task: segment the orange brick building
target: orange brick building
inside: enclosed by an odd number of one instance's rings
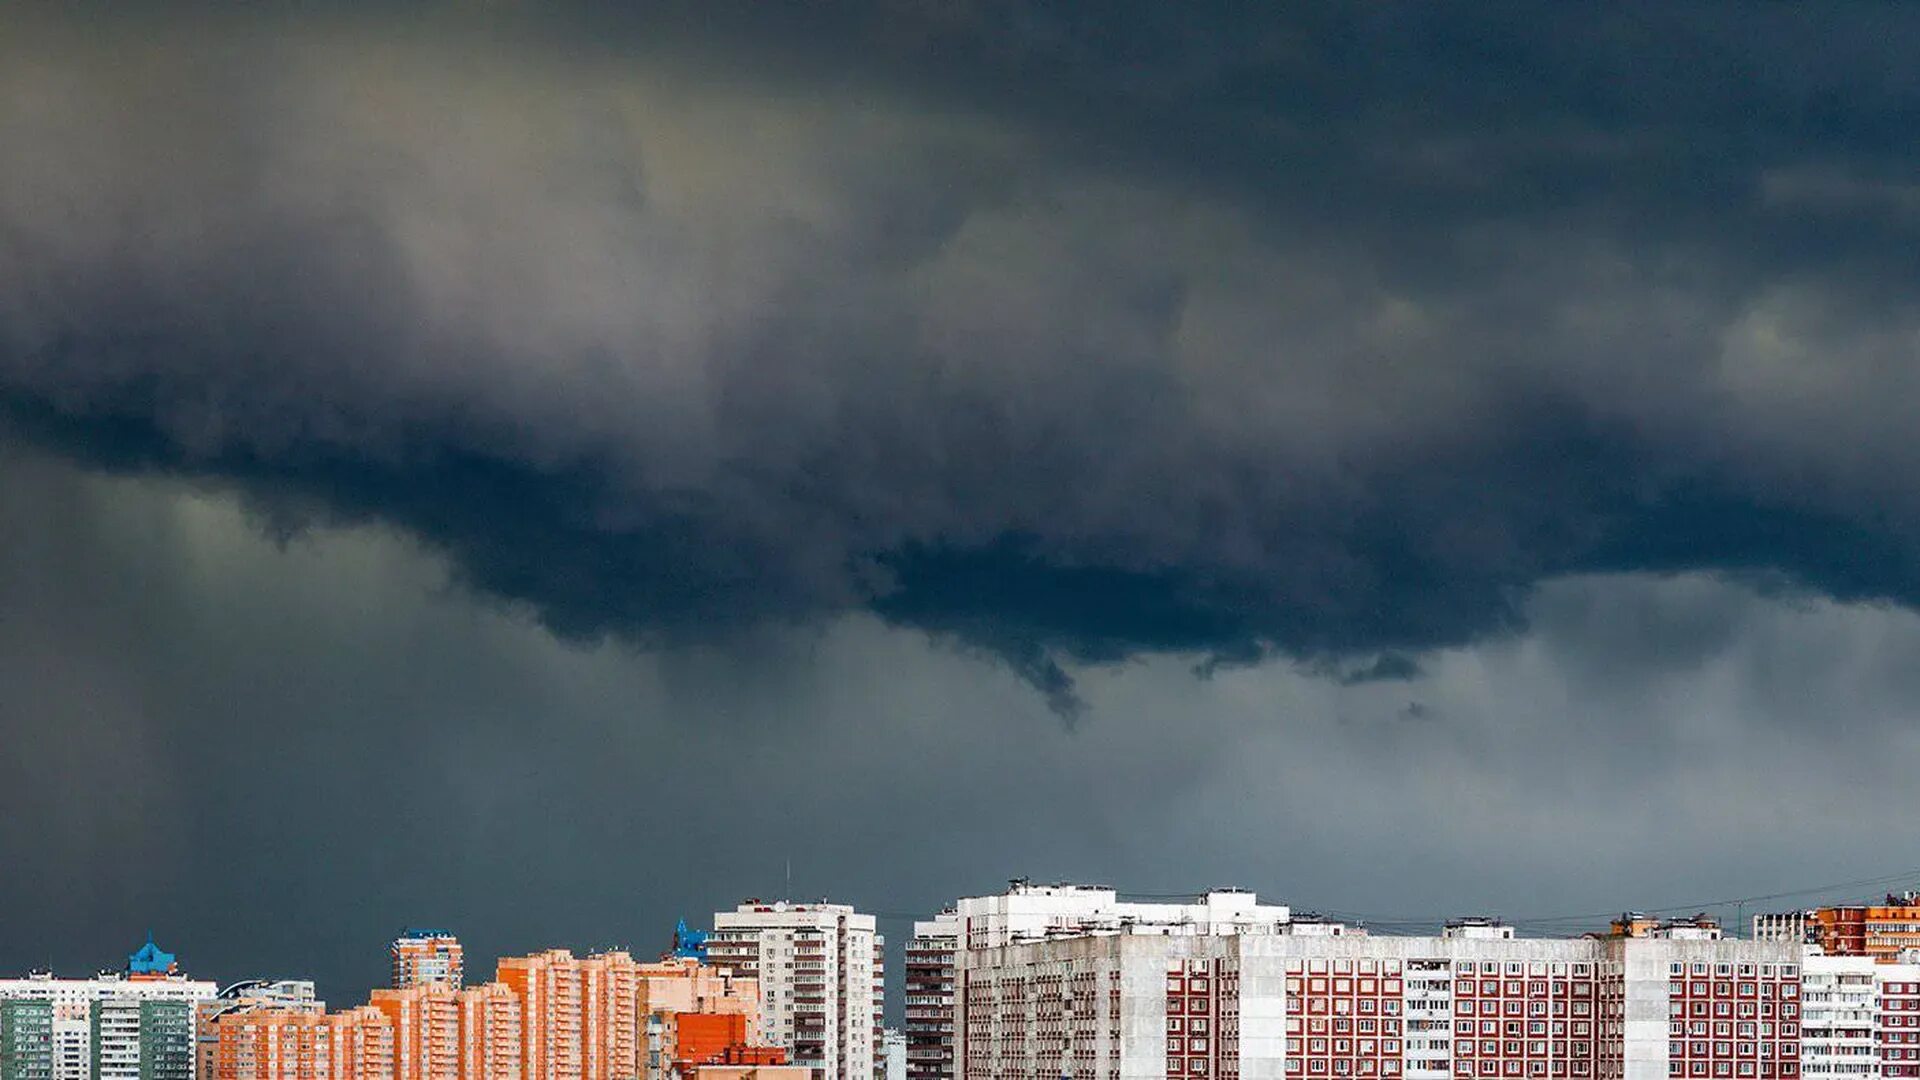
[[[642,1035],[637,1022],[637,992],[640,965],[626,952],[616,951],[592,955],[578,962],[582,976],[584,1080],[634,1080],[639,1074],[639,1048]]]
[[[679,1013],[674,1016],[675,1039],[673,1058],[683,1072],[690,1066],[705,1064],[784,1064],[787,1060],[784,1048],[754,1046],[749,1044],[747,1016],[739,1013]]]
[[[522,1038],[522,1080],[578,1080],[585,1065],[582,1049],[583,983],[579,961],[567,950],[550,950],[528,956],[499,959],[496,978],[519,997]]]
[[[456,990],[463,985],[464,947],[450,931],[434,929],[409,929],[402,932],[390,945],[391,987],[397,989],[431,985],[446,986]]]
[[[509,987],[498,981],[462,990],[457,994],[458,1040],[458,1071],[460,1080],[520,1080],[522,1072],[522,1014],[519,999]]]
[[[382,1011],[369,1005],[333,1014],[326,1018],[331,1044],[331,1075],[334,1080],[392,1080],[395,1062],[393,1026]]]
[[[786,1052],[758,1045],[758,983],[689,958],[642,964],[619,950],[580,958],[558,949],[498,961],[498,980],[461,990],[440,979],[372,991],[369,1004],[326,1016],[317,1001],[309,1008],[266,1006],[223,1014],[211,1028],[202,1080],[658,1080],[703,1074],[704,1066],[755,1069],[783,1066]],[[768,1080],[787,1074],[769,1071]]]
[[[211,1080],[335,1080],[333,1030],[326,1017],[315,1013],[273,1009],[261,1009],[222,1017],[215,1023],[216,1037],[212,1058]]]
[[[639,1019],[644,1028],[641,1076],[648,1080],[661,1080],[674,1075],[680,1054],[679,1021],[684,1017],[696,1015],[738,1016],[745,1044],[757,1044],[763,1040],[759,1024],[759,984],[754,978],[734,976],[730,969],[712,966],[691,958],[673,958],[640,966],[636,997]]]
[[[1882,962],[1898,962],[1903,952],[1920,949],[1920,893],[1889,894],[1880,905],[1837,905],[1792,912],[1755,916],[1754,935],[1757,940],[1793,941],[1816,945],[1829,955],[1872,957]]]
[[[456,990],[445,984],[427,984],[401,989],[377,989],[372,992],[370,1005],[386,1016],[393,1030],[395,1068],[392,1080],[459,1080],[459,1009]]]

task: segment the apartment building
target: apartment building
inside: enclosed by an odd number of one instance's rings
[[[817,1069],[824,1080],[872,1080],[880,1039],[884,972],[883,940],[876,930],[874,918],[843,904],[748,901],[729,912],[718,912],[705,948],[712,963],[758,980],[762,1036],[771,1044],[786,1048],[794,1065]]]
[[[1260,904],[1255,893],[1229,887],[1191,897],[1122,900],[1113,888],[1065,883],[1039,884],[1015,878],[1004,893],[960,899],[954,909],[964,949],[990,948],[1049,936],[1120,931],[1127,928],[1159,928],[1172,933],[1231,934],[1249,930],[1262,930],[1291,921],[1291,911],[1285,906]]]
[[[461,989],[456,996],[458,1032],[458,1067],[461,1080],[521,1080],[523,1045],[522,1025],[523,1017],[518,997],[503,983],[495,981]]]
[[[583,1080],[633,1080],[639,1074],[640,1048],[645,1035],[636,1013],[641,966],[625,951],[612,951],[591,955],[581,960]]]
[[[436,981],[416,984],[401,989],[385,988],[372,991],[369,1004],[385,1016],[393,1031],[394,1080],[458,1080],[461,1059],[459,991],[448,983]]]
[[[333,1080],[392,1080],[396,1064],[394,1028],[384,1012],[370,1005],[364,1005],[326,1016],[331,1047],[330,1069]]]
[[[54,1066],[51,1001],[41,1000],[0,1000],[0,1080],[53,1080]]]
[[[1910,891],[1886,896],[1882,905],[1836,905],[1796,911],[1756,915],[1752,926],[1755,940],[1794,941],[1816,946],[1827,956],[1868,956],[1887,963],[1898,961],[1904,953],[1920,951],[1920,893]]]
[[[957,911],[949,910],[930,920],[916,921],[905,951],[904,987],[906,1080],[951,1080],[954,1074],[954,968],[960,933]]]
[[[500,958],[497,967],[497,981],[505,985],[517,998],[521,1008],[522,1080],[578,1080],[585,1065],[582,1049],[582,976],[578,960],[567,950],[551,950],[523,957]]]
[[[1290,924],[1308,932],[1341,933],[1346,929],[1338,924],[1296,919],[1286,906],[1261,904],[1254,893],[1226,887],[1195,896],[1124,899],[1111,887],[1063,883],[1041,884],[1015,878],[1004,893],[960,899],[951,912],[916,925],[915,943],[909,950],[907,1019],[909,1075],[927,1080],[958,1075],[957,957],[963,952],[1044,940],[1125,933],[1217,936],[1271,931]],[[940,948],[949,941],[951,950],[942,962]]]
[[[1878,1035],[1879,1027],[1875,968],[1880,967],[1869,957],[1811,955],[1803,960],[1801,996],[1802,1076],[1808,1080],[1827,1080],[1880,1076]]]
[[[957,953],[957,1070],[968,1080],[1195,1078],[1387,1078],[1411,1080],[1530,1077],[1617,1080],[1694,1077],[1799,1078],[1802,945],[1725,940],[1707,920],[1627,920],[1616,932],[1571,940],[1521,938],[1494,920],[1463,921],[1432,937],[1368,937],[1326,921],[1106,926],[1078,934],[1054,929],[1045,936]]]
[[[0,1003],[13,1017],[21,1043],[14,1068],[36,1074],[44,1067],[53,1080],[193,1080],[198,1071],[196,1032],[198,1004],[216,997],[217,987],[211,982],[191,980],[180,974],[175,956],[162,950],[149,938],[120,972],[103,972],[91,979],[60,979],[43,970],[20,979],[0,980]],[[44,1024],[44,1047],[38,1033]]]
[[[642,1027],[642,1076],[649,1080],[667,1080],[681,1057],[679,1024],[688,1015],[739,1017],[746,1044],[760,1046],[763,1041],[759,1020],[759,987],[756,979],[736,974],[731,968],[712,965],[690,956],[677,955],[656,963],[639,965],[635,1005]],[[683,925],[677,941],[689,936]]]
[[[339,1068],[333,1040],[334,1029],[326,1016],[319,1013],[262,1007],[220,1016],[212,1023],[213,1047],[208,1075],[214,1080],[335,1080]]]
[[[390,943],[391,989],[406,989],[418,986],[442,986],[457,990],[463,985],[464,965],[463,947],[455,935],[444,929],[409,928],[403,931]]]
[[[1920,1077],[1920,964],[1904,962],[1879,965],[1875,968],[1876,1015],[1875,1038],[1882,1076],[1891,1080]]]

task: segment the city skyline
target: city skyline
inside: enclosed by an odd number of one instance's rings
[[[1391,917],[1294,905],[1272,909],[1295,921],[1330,921],[1373,936],[1412,937],[1437,934],[1450,926],[1486,923],[1514,927],[1542,939],[1574,939],[1600,932],[1628,915],[1656,921],[1710,918],[1733,940],[1749,937],[1822,942],[1837,955],[1920,953],[1920,869],[1851,881],[1780,890],[1738,898],[1720,898],[1661,905],[1627,904],[1610,911],[1516,916],[1501,906],[1484,910],[1436,912]],[[844,908],[884,926],[905,924],[910,928],[880,955],[888,961],[887,1024],[897,1027],[902,1020],[897,995],[913,992],[903,976],[923,934],[958,935],[954,899],[991,899],[1000,893],[959,894],[928,912],[875,911],[827,897],[808,899],[743,897],[734,908],[717,908],[704,920],[709,924],[724,922],[731,911]],[[669,959],[683,954],[680,934],[691,931],[702,952],[713,932],[680,916],[674,926],[649,930],[654,939],[638,945],[594,938],[518,942],[496,956],[503,958],[560,949],[587,955],[614,953]],[[373,988],[417,986],[415,965],[401,965],[400,954],[410,945],[451,943],[455,972],[469,942],[451,928],[406,926],[387,942],[382,967],[386,977],[356,986],[340,986],[332,996],[347,1001]],[[1007,880],[1008,889],[1093,891],[1145,911],[1163,914],[1215,894],[1283,895],[1231,885],[1187,892],[1153,893],[1114,890],[1110,886],[1056,879],[1048,882],[1022,877]],[[72,964],[36,964],[0,978],[17,978],[30,971],[65,979],[129,969],[83,962]],[[217,973],[220,986],[256,981],[294,980],[321,984],[309,972],[262,970]],[[178,954],[159,949],[149,928],[142,947],[126,957],[130,966],[145,954],[170,971]],[[1913,920],[1897,928],[1890,944],[1868,947],[1874,920]]]
[[[1920,263],[1918,7],[1700,4],[1041,4],[1002,0],[652,0],[612,5],[178,5],[136,1],[5,11],[0,61],[0,971],[89,970],[104,943],[158,937],[207,972],[307,976],[342,1003],[385,978],[396,929],[452,927],[475,958],[624,944],[651,956],[665,928],[752,897],[829,898],[876,917],[893,965],[943,905],[1026,874],[1167,893],[1232,885],[1385,932],[1459,913],[1534,919],[1732,898],[1731,927],[1776,893],[1908,874],[1898,823],[1920,815]]]
[[[121,971],[73,981],[42,972],[0,981],[0,1073],[8,1080],[614,1080],[730,1079],[738,1067],[763,1080],[941,1080],[1025,1077],[1401,1077],[1436,1080],[1523,1076],[1642,1080],[1723,1077],[1781,1080],[1920,1076],[1920,889],[1821,908],[1755,914],[1748,940],[1708,916],[1623,912],[1592,931],[1527,932],[1495,916],[1460,917],[1416,930],[1404,924],[1383,934],[1231,888],[1141,898],[1105,886],[1012,880],[1002,893],[959,897],[934,919],[917,922],[906,953],[906,1025],[885,1033],[873,916],[836,903],[750,900],[714,913],[711,933],[676,923],[673,948],[651,963],[617,950],[578,957],[557,948],[498,958],[496,980],[462,987],[463,945],[450,929],[405,928],[390,942],[391,986],[370,990],[367,1004],[327,1008],[308,981],[197,981],[150,935]],[[1814,889],[1747,899],[1776,901]]]

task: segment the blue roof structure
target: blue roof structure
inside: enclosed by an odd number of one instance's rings
[[[707,960],[706,942],[710,934],[706,932],[689,929],[684,917],[678,921],[674,936],[675,946],[672,955],[677,958],[695,959],[703,962]]]
[[[128,974],[170,974],[176,970],[176,958],[174,954],[161,950],[154,941],[150,931],[145,944],[128,958]]]

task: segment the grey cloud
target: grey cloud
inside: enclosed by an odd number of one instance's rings
[[[660,947],[673,919],[782,889],[790,858],[796,895],[830,894],[885,912],[918,912],[1021,873],[1110,881],[1151,893],[1235,882],[1304,907],[1375,915],[1554,914],[1738,895],[1889,872],[1881,836],[1858,830],[1858,792],[1872,785],[1878,814],[1908,812],[1917,742],[1910,710],[1920,618],[1897,608],[1784,597],[1703,575],[1570,578],[1547,582],[1524,605],[1527,635],[1432,653],[1413,678],[1345,684],[1290,664],[1227,667],[1199,682],[1172,656],[1086,670],[1080,688],[1097,720],[1066,731],[1014,675],[854,614],[803,630],[769,630],[752,648],[577,646],[441,586],[453,568],[400,530],[370,523],[274,542],[225,494],[181,481],[86,476],[67,462],[1,452],[0,740],[31,752],[0,755],[0,810],[26,827],[0,830],[0,861],[35,872],[0,875],[0,970],[44,963],[83,972],[150,926],[202,975],[313,975],[334,1001],[353,1002],[382,977],[384,939],[409,918],[453,923],[479,958],[556,944]],[[1730,628],[1679,667],[1648,660],[1642,637],[1684,646],[1707,620]],[[1874,749],[1866,760],[1828,753],[1836,736]]]
[[[1903,145],[1881,140],[1914,93],[1872,27],[1825,31],[1833,65],[1783,62],[1795,19],[1773,15],[1738,33],[1705,18],[1648,15],[1598,42],[1578,20],[1311,12],[1291,20],[1100,20],[981,5],[953,13],[904,8],[805,26],[729,8],[711,18],[421,19],[384,35],[368,20],[239,15],[211,25],[27,23],[0,48],[0,142],[13,150],[0,194],[0,395],[15,430],[95,466],[183,474],[235,485],[280,527],[389,521],[448,555],[456,580],[536,614],[564,637],[676,644],[863,610],[1002,657],[1063,713],[1080,708],[1072,670],[1165,651],[1234,660],[1286,654],[1331,671],[1512,632],[1535,582],[1561,573],[1704,569],[1767,577],[1847,599],[1918,597],[1905,471],[1917,464],[1903,409],[1920,312],[1893,290],[1858,286],[1912,263],[1875,204],[1835,228],[1833,188],[1781,185],[1782,169],[1883,170]],[[1789,212],[1809,190],[1828,208],[1818,231]],[[1845,140],[1816,121],[1836,109],[1853,125]]]

